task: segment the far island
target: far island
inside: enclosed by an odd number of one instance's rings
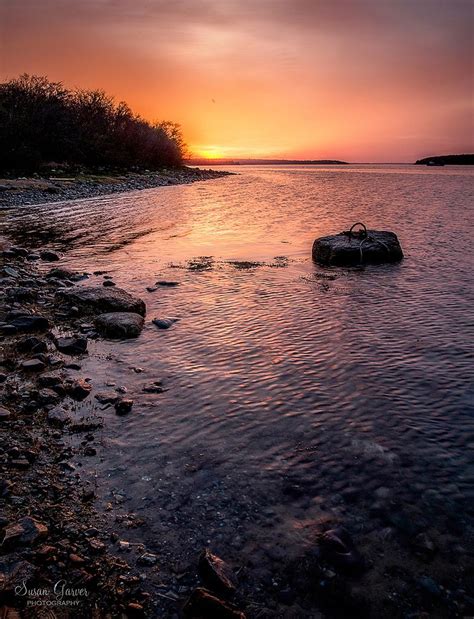
[[[446,155],[429,157],[421,159],[416,161],[415,165],[441,166],[448,165],[474,165],[474,154],[462,154],[458,155]]]

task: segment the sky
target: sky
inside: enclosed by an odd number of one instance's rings
[[[170,120],[180,123],[191,154],[199,157],[332,158],[362,162],[404,162],[435,154],[474,152],[474,77],[473,62],[474,0],[0,0],[0,77],[2,81],[24,73],[44,75],[69,87],[100,88],[129,103],[133,110],[149,120]]]

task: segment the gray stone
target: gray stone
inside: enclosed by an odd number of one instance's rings
[[[0,406],[0,422],[7,421],[8,421],[11,415],[10,411],[4,407],[2,406]]]
[[[158,327],[160,329],[168,329],[178,320],[173,318],[167,319],[159,319],[157,318],[152,321],[154,325]]]
[[[57,385],[62,383],[60,376],[54,374],[48,373],[50,374],[44,374],[38,378],[38,385],[41,387],[53,387]]]
[[[174,281],[160,280],[161,281],[157,281],[156,284],[157,286],[166,287],[174,287],[179,286],[179,282]]]
[[[38,315],[29,315],[27,316],[20,316],[11,320],[10,324],[14,325],[19,332],[26,333],[31,333],[48,330],[49,326],[49,321],[45,317]]]
[[[52,268],[46,276],[48,278],[53,278],[61,280],[79,281],[88,277],[86,273],[79,273],[74,271],[70,269],[58,267],[59,268]]]
[[[367,230],[367,232],[343,232],[339,234],[319,238],[315,240],[312,250],[312,258],[321,265],[348,266],[362,264],[371,264],[392,263],[400,261],[403,257],[403,253],[397,237],[393,232],[385,231]]]
[[[18,351],[22,353],[32,352],[35,353],[42,353],[47,352],[47,346],[45,342],[33,336],[34,337],[29,337],[23,338],[17,342],[16,346]]]
[[[24,371],[33,372],[37,372],[41,371],[45,369],[45,365],[41,360],[37,359],[30,359],[32,360],[27,360],[21,363],[21,367]]]
[[[138,565],[148,566],[152,566],[156,564],[158,559],[156,555],[148,552],[145,553],[138,557],[137,562]]]
[[[154,383],[147,385],[143,387],[143,391],[146,393],[162,393],[167,390],[162,386],[162,385],[161,381],[155,381]]]
[[[140,333],[143,327],[144,321],[143,316],[137,313],[127,312],[112,312],[99,315],[95,320],[95,327],[98,333],[106,337],[114,339],[130,338],[137,337]]]
[[[64,354],[71,355],[76,355],[85,354],[87,350],[87,338],[81,337],[65,337],[59,338],[54,342],[58,351]]]
[[[115,408],[117,415],[124,415],[130,412],[131,412],[133,405],[133,400],[129,399],[120,399],[122,400],[118,400],[115,404]]]
[[[22,247],[12,246],[8,249],[13,252],[18,256],[22,257],[26,257],[29,253],[29,252],[26,248]]]
[[[102,287],[83,287],[58,291],[57,296],[59,300],[63,300],[68,302],[72,305],[76,305],[84,311],[99,313],[114,312],[126,312],[137,313],[144,316],[146,312],[146,306],[143,300],[133,296],[120,288],[106,288]]]
[[[49,388],[44,388],[39,391],[37,398],[41,405],[55,404],[61,399],[59,395],[53,390]]]
[[[40,252],[40,257],[43,261],[50,262],[59,261],[60,257],[57,253],[49,250],[45,250]]]
[[[62,427],[71,421],[71,417],[62,407],[57,407],[48,412],[47,418],[49,423],[53,426],[58,427]]]
[[[89,394],[92,388],[91,384],[83,379],[78,379],[66,383],[65,388],[68,395],[73,399],[77,401],[81,401],[85,399]]]
[[[96,394],[95,394],[94,398],[101,404],[114,404],[119,399],[119,395],[115,392],[111,391],[113,392],[100,392]]]

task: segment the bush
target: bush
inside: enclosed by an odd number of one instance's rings
[[[151,124],[132,112],[125,102],[115,103],[114,99],[101,90],[68,90],[60,83],[51,82],[45,77],[24,75],[0,85],[0,170],[5,172],[35,172],[48,167],[53,161],[58,167],[115,168],[125,169],[136,168],[156,169],[161,167],[182,165],[185,148],[179,125],[169,122]]]

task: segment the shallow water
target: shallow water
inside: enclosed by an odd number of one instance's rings
[[[474,241],[473,192],[474,170],[460,167],[433,169],[410,166],[273,167],[234,167],[238,175],[191,185],[167,187],[108,197],[9,210],[1,223],[3,230],[18,242],[35,245],[52,238],[51,246],[65,252],[65,264],[81,270],[108,270],[118,285],[145,298],[149,318],[179,318],[169,330],[159,331],[149,320],[138,341],[94,344],[83,368],[100,391],[108,381],[126,386],[135,403],[132,415],[118,418],[110,408],[100,413],[108,419],[102,440],[109,446],[93,464],[110,492],[120,493],[126,506],[148,519],[150,539],[167,533],[166,549],[174,553],[177,545],[200,548],[209,538],[238,550],[272,546],[301,540],[301,528],[325,512],[356,518],[370,507],[378,487],[389,487],[401,509],[412,510],[443,531],[445,518],[456,519],[471,528],[474,470],[474,439],[472,361],[474,335],[472,270]],[[406,256],[402,264],[354,269],[324,269],[311,262],[311,244],[316,237],[348,228],[354,221],[397,232]],[[160,279],[178,281],[180,286],[149,293],[144,290]],[[158,395],[142,393],[142,386],[161,379],[168,391]],[[187,516],[175,527],[177,508]],[[230,261],[254,261],[262,264],[244,265]],[[188,263],[201,255],[213,259]]]

